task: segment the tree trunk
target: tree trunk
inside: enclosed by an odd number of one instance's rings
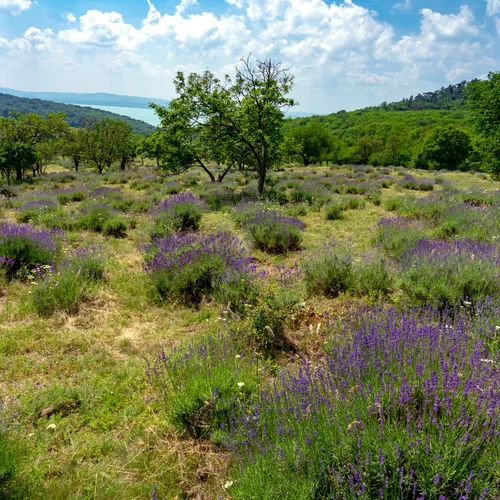
[[[21,181],[23,178],[23,172],[21,167],[16,167],[16,180]]]
[[[78,172],[79,164],[79,160],[76,158],[74,158],[75,173],[76,172]]]
[[[122,157],[120,164],[120,170],[124,171],[126,168],[127,159],[126,157]]]

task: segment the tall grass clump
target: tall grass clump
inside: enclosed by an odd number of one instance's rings
[[[258,402],[237,412],[227,445],[237,459],[229,492],[234,500],[251,498],[316,500],[329,499],[491,499],[500,497],[500,470],[497,465],[500,449],[500,382],[499,353],[488,350],[483,339],[493,335],[494,327],[478,328],[464,316],[441,323],[436,321],[437,311],[430,322],[412,312],[398,313],[391,309],[359,313],[347,325],[341,343],[330,348],[323,363],[317,366],[306,360],[281,374],[260,396]]]
[[[430,304],[441,309],[448,307],[457,307],[465,302],[473,302],[488,296],[497,298],[500,294],[500,251],[498,247],[471,240],[438,241],[423,239],[403,254],[401,260],[401,269],[399,281],[399,287],[410,302],[417,305]]]
[[[377,226],[376,245],[384,251],[387,255],[397,259],[408,249],[413,247],[419,240],[425,238],[428,230],[422,222],[410,218],[402,217],[396,217],[394,218],[381,218]]]
[[[81,215],[78,217],[77,226],[81,229],[90,230],[112,236],[119,237],[123,237],[127,229],[127,224],[124,218],[117,210],[107,203],[96,203],[88,206],[82,209]]]
[[[304,223],[298,219],[282,215],[274,211],[270,210],[261,212],[250,218],[244,223],[244,227],[254,247],[258,249],[269,253],[282,254],[299,249],[303,239]]]
[[[29,277],[31,284],[30,295],[31,301],[37,313],[43,317],[49,316],[57,311],[62,311],[68,314],[76,313],[81,302],[91,294],[96,283],[103,279],[106,263],[100,247],[88,247],[75,250],[67,255],[65,259],[53,265],[37,266]]]
[[[61,246],[62,232],[55,230],[39,230],[28,224],[20,225],[8,222],[0,223],[0,267],[4,268],[9,280],[24,270],[28,270],[32,269],[37,265],[48,265],[57,257]]]
[[[241,406],[252,401],[258,390],[261,377],[256,358],[246,354],[239,346],[235,334],[221,335],[210,336],[200,342],[191,344],[186,349],[163,349],[152,363],[148,362],[147,375],[152,385],[158,392],[162,402],[165,406],[169,422],[179,431],[195,438],[211,437],[214,442],[220,439],[220,435],[229,429],[230,420]]]
[[[301,265],[303,277],[308,295],[322,295],[326,297],[335,297],[350,290],[352,288],[354,276],[352,259],[350,253],[347,248],[333,241],[324,245],[323,250],[315,255],[302,260]]]
[[[160,296],[172,300],[178,300],[187,305],[199,305],[203,299],[216,299],[224,303],[231,302],[236,308],[240,309],[249,290],[254,276],[254,268],[241,241],[236,237],[224,231],[206,234],[190,233],[172,233],[146,247],[146,259],[145,270],[152,280]]]
[[[152,209],[153,222],[150,231],[150,238],[161,238],[172,232],[193,230],[198,230],[205,205],[205,201],[189,192],[184,192],[167,197],[162,203],[160,203]]]

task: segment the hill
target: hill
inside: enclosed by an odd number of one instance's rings
[[[36,99],[48,100],[59,103],[86,105],[140,108],[145,109],[149,107],[149,103],[152,102],[164,106],[168,106],[168,101],[160,98],[152,98],[102,93],[72,93],[50,92],[28,92],[5,88],[0,88],[0,92],[18,97]]]
[[[98,119],[106,118],[111,119],[120,119],[129,125],[135,133],[143,136],[148,135],[156,129],[153,126],[145,122],[125,116],[94,108],[68,104],[59,103],[48,100],[18,97],[13,95],[0,93],[0,116],[8,116],[9,113],[15,110],[23,114],[30,113],[35,113],[40,115],[44,115],[61,112],[66,115],[66,120],[70,126],[81,126],[85,120],[89,118]]]

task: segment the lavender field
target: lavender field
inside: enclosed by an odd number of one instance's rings
[[[134,164],[127,170],[71,172],[53,164],[46,173],[0,190],[0,498],[61,499],[412,499],[461,500],[500,499],[500,183],[483,174],[388,167],[290,166],[268,174],[263,197],[257,196],[257,179],[252,173],[236,172],[222,182],[208,182],[201,169],[167,177],[152,168]]]

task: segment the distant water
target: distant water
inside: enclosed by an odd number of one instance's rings
[[[157,116],[153,110],[149,108],[145,109],[141,108],[121,107],[113,106],[98,105],[82,104],[77,104],[81,106],[86,106],[130,117],[136,119],[141,120],[154,126],[156,126],[159,124],[159,120]]]

